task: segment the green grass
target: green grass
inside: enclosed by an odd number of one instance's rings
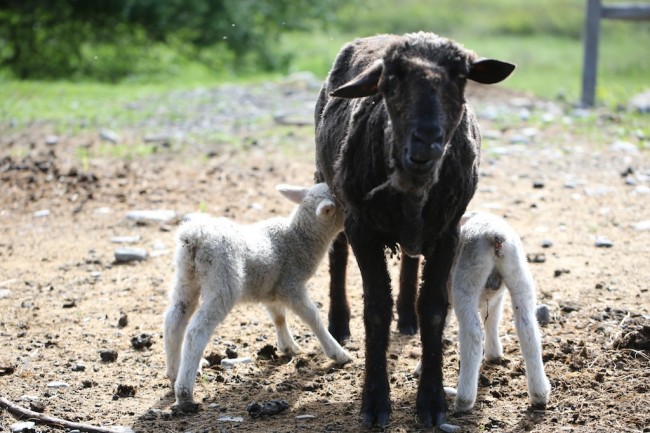
[[[385,32],[403,33],[408,31],[429,30],[455,38],[481,55],[511,61],[518,65],[515,74],[500,85],[550,99],[561,97],[570,104],[578,103],[580,96],[582,64],[582,43],[581,38],[584,2],[575,0],[549,0],[542,2],[528,2],[516,0],[438,0],[431,2],[420,0],[353,0],[339,14],[337,19],[321,30],[286,33],[275,49],[280,55],[290,53],[292,57],[288,72],[309,70],[324,79],[341,45],[355,37]],[[238,75],[227,69],[214,71],[201,64],[186,60],[174,62],[173,72],[150,75],[133,75],[119,85],[85,82],[22,82],[9,79],[0,70],[0,127],[9,121],[19,126],[38,121],[51,122],[58,131],[71,134],[90,127],[118,128],[123,125],[133,124],[153,114],[144,109],[128,109],[129,102],[176,90],[215,86],[225,82],[265,80],[279,76],[265,73]],[[613,107],[625,103],[634,95],[650,87],[650,57],[645,54],[650,43],[650,22],[602,21],[597,96],[598,103]]]

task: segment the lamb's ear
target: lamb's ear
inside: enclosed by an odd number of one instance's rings
[[[492,84],[497,83],[507,78],[514,70],[516,66],[514,64],[492,59],[479,59],[470,65],[470,71],[467,78],[482,84]]]
[[[319,217],[328,217],[332,215],[336,210],[336,206],[335,203],[330,200],[326,199],[323,199],[319,204],[316,210],[316,215]]]
[[[308,188],[301,187],[284,184],[280,184],[276,186],[276,190],[280,192],[283,196],[295,203],[299,205],[307,194]]]
[[[357,98],[369,96],[377,93],[379,80],[383,70],[383,62],[379,60],[373,64],[356,77],[330,93],[330,96],[346,98]]]

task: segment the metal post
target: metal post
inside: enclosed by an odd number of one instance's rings
[[[581,105],[584,107],[590,107],[594,105],[595,100],[596,82],[598,59],[598,53],[599,35],[601,11],[601,0],[587,0],[586,9],[586,15],[584,29],[584,55],[582,81],[582,92]]]

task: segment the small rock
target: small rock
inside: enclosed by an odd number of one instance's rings
[[[160,209],[155,210],[137,210],[131,211],[127,213],[126,218],[138,222],[160,222],[165,223],[170,221],[176,217],[176,212],[172,210]]]
[[[84,364],[80,363],[77,363],[69,369],[72,371],[78,372],[82,372],[86,370],[86,366]]]
[[[596,240],[595,241],[595,246],[601,248],[610,248],[614,246],[613,242],[605,237],[601,236],[597,236]]]
[[[650,187],[648,187],[644,185],[638,185],[640,186],[636,186],[632,192],[633,194],[640,195],[646,195],[650,194]]]
[[[254,402],[250,403],[247,407],[247,411],[252,418],[259,418],[265,416],[270,416],[275,415],[282,412],[288,408],[289,406],[287,402],[283,400],[272,400],[260,403]]]
[[[230,347],[227,347],[226,350],[226,354],[227,358],[231,359],[238,358],[238,354],[236,350]]]
[[[439,425],[439,430],[446,433],[457,433],[461,431],[461,427],[456,425],[446,423]]]
[[[112,243],[126,244],[130,244],[139,242],[140,240],[140,236],[135,235],[137,236],[117,236],[113,237],[110,239]]]
[[[19,422],[9,425],[9,428],[12,433],[32,433],[36,431],[35,428],[35,423],[30,421],[22,421],[24,422]]]
[[[546,259],[545,254],[541,253],[529,253],[531,254],[527,254],[527,258],[528,262],[533,263],[545,263]]]
[[[71,386],[67,383],[62,381],[51,381],[53,382],[49,382],[47,385],[48,388],[67,388]]]
[[[553,242],[552,241],[548,239],[544,239],[541,244],[541,247],[544,248],[549,248],[553,246]]]
[[[48,135],[45,140],[45,144],[49,146],[53,146],[57,144],[59,140],[59,137],[55,135]]]
[[[545,183],[544,180],[540,179],[536,179],[538,180],[533,181],[533,188],[536,189],[541,189],[545,187]]]
[[[63,304],[62,307],[62,308],[67,309],[71,308],[76,307],[76,300],[74,299],[66,299]]]
[[[650,220],[644,220],[633,225],[634,230],[639,231],[646,231],[650,230]],[[0,298],[2,298],[1,292],[2,292],[0,289]]]
[[[548,325],[550,322],[550,310],[547,304],[541,304],[537,306],[536,311],[536,317],[539,324],[543,326]]]
[[[118,325],[117,323],[118,328],[123,328],[127,326],[128,324],[128,317],[126,313],[121,312],[118,321]]]
[[[126,385],[120,384],[117,388],[115,395],[121,398],[134,397],[136,393],[136,389],[134,386],[130,385]]]
[[[629,153],[633,154],[637,154],[639,153],[639,149],[638,148],[635,144],[628,142],[620,141],[616,141],[616,142],[611,145],[610,144],[610,149],[614,151]]]
[[[638,94],[631,98],[628,104],[631,110],[634,110],[640,113],[650,113],[650,90],[643,92]]]
[[[457,395],[457,389],[453,387],[443,387],[444,391],[447,396],[454,397]]]
[[[117,248],[114,252],[115,261],[118,263],[126,263],[134,261],[141,261],[146,259],[148,255],[147,251],[143,249],[139,248]]]
[[[117,351],[113,350],[104,350],[100,351],[100,357],[103,362],[113,362],[117,360],[118,356],[118,355]]]
[[[93,212],[93,214],[98,215],[108,215],[112,213],[112,209],[108,207],[102,207],[95,209]]]
[[[146,348],[150,348],[153,343],[151,335],[144,333],[142,335],[131,337],[131,344],[134,349],[139,350]]]
[[[43,401],[39,400],[33,400],[29,402],[30,410],[31,410],[38,413],[42,413],[45,411],[46,405]]]
[[[101,140],[110,142],[115,144],[119,142],[120,138],[118,134],[110,130],[104,129],[102,129],[99,134]]]
[[[0,289],[0,299],[9,298],[11,295],[12,294],[11,290],[7,289]]]
[[[295,418],[297,419],[295,420],[299,420],[314,419],[315,417],[315,416],[310,414],[305,414],[301,415],[297,415]]]
[[[222,416],[218,418],[218,421],[227,422],[243,422],[243,417],[235,416],[236,417],[230,416]]]
[[[569,313],[580,310],[580,306],[579,305],[575,303],[568,302],[561,305],[561,311],[565,313]]]
[[[614,188],[607,186],[599,185],[595,187],[585,187],[585,194],[589,197],[596,197],[603,196],[610,193],[612,193],[616,190]]]
[[[37,218],[40,218],[49,216],[51,212],[49,209],[42,209],[44,210],[40,210],[33,213],[33,216]]]
[[[220,361],[220,365],[225,368],[231,368],[239,364],[246,364],[251,363],[254,361],[249,357],[243,357],[239,358],[232,358],[234,359],[227,358],[223,359]]]

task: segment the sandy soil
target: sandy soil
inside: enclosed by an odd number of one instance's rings
[[[44,122],[16,126],[0,123],[0,396],[51,416],[98,426],[127,426],[138,432],[241,432],[359,431],[360,392],[364,366],[361,283],[353,256],[350,260],[349,282],[354,336],[346,345],[355,362],[336,369],[322,353],[314,336],[292,316],[289,322],[304,353],[292,359],[257,356],[266,345],[276,345],[274,331],[261,305],[239,305],[216,331],[205,355],[252,357],[253,363],[226,369],[214,364],[197,379],[195,396],[202,404],[199,414],[178,417],[171,413],[172,396],[165,376],[161,321],[172,276],[173,232],[183,213],[203,211],[247,222],[290,212],[292,205],[273,190],[276,183],[311,184],[313,172],[313,137],[309,101],[315,101],[314,86],[264,84],[249,90],[260,99],[299,94],[302,102],[287,116],[274,117],[274,109],[258,104],[254,122],[243,112],[220,118],[219,122],[231,122],[228,138],[161,139],[152,154],[118,157],[105,149],[139,145],[152,125],[120,126],[121,143],[102,142],[96,128],[69,135]],[[529,410],[523,362],[508,305],[501,330],[506,359],[499,365],[482,365],[477,406],[471,413],[456,417],[451,398],[449,421],[467,432],[650,432],[650,265],[649,232],[636,225],[650,218],[650,162],[647,151],[635,151],[619,141],[640,145],[645,138],[619,131],[620,114],[599,113],[591,121],[567,107],[504,91],[479,89],[472,93],[485,137],[481,184],[470,208],[488,210],[506,217],[523,239],[526,250],[538,262],[530,264],[538,285],[539,302],[549,305],[552,321],[542,328],[545,368],[554,389],[546,411]],[[393,409],[389,432],[418,431],[415,414],[417,380],[412,374],[420,352],[419,336],[400,336],[393,324],[389,354]],[[459,359],[455,321],[446,330],[445,385],[455,387]],[[271,417],[252,419],[246,410],[249,403],[285,399],[289,409]],[[137,222],[126,218],[127,211],[170,208],[179,216],[167,222]],[[326,318],[328,277],[326,261],[308,286]],[[147,260],[123,264],[115,263],[115,249],[126,246],[147,249]],[[1,410],[0,430],[7,431],[18,417]],[[171,106],[171,98],[162,94],[159,100],[141,101],[144,105]],[[150,336],[150,347],[135,348],[131,338]],[[116,236],[137,237],[134,244],[120,245],[111,241]],[[63,429],[36,422],[35,432],[55,432]],[[103,361],[101,354],[109,349],[118,353],[116,361]],[[389,260],[393,273],[398,267],[398,256]],[[210,109],[195,111],[210,121]],[[605,237],[613,246],[596,247]],[[248,91],[237,87],[237,99]],[[57,380],[68,386],[52,387]]]

